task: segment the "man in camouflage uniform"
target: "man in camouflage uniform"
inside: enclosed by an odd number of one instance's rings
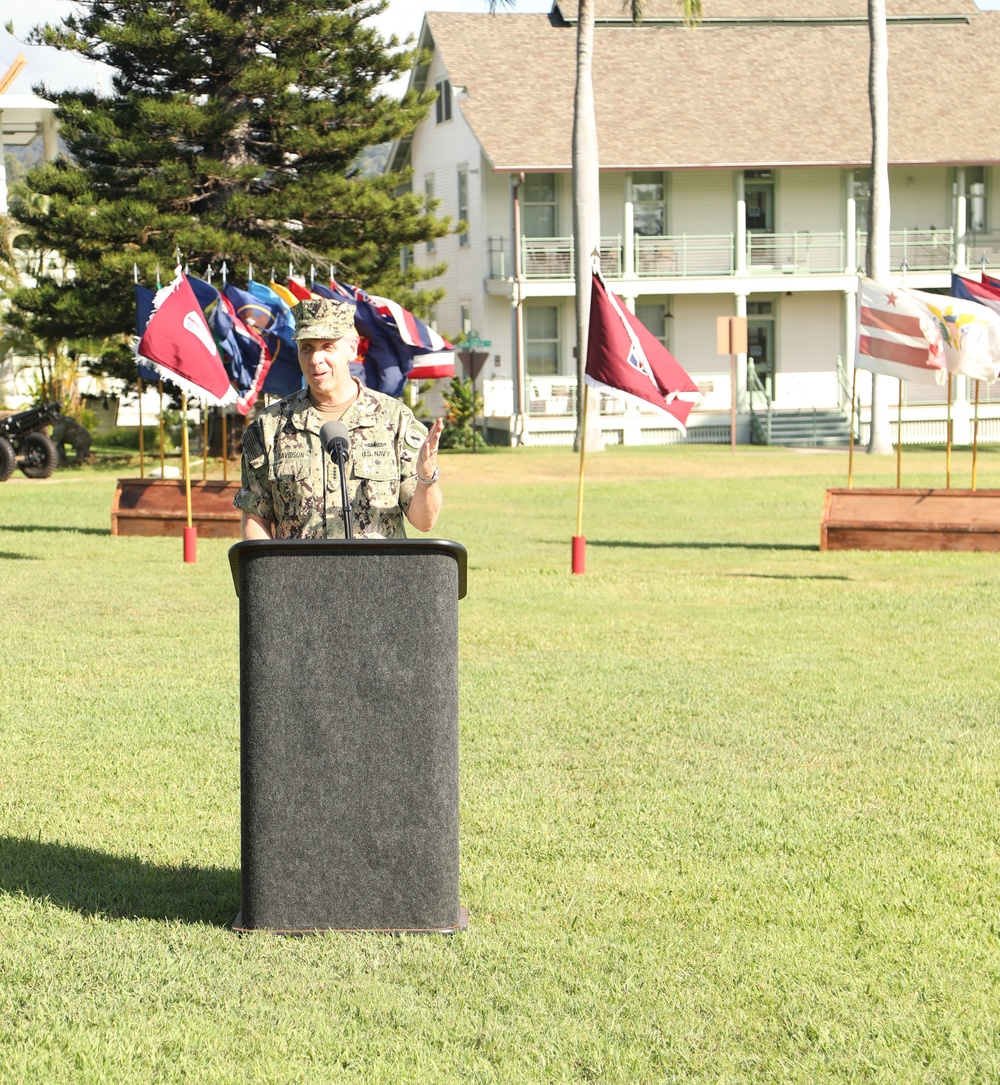
[[[295,338],[307,387],[267,407],[243,433],[242,485],[233,502],[242,512],[242,538],[343,538],[345,534],[339,469],[322,448],[319,435],[323,423],[340,418],[350,433],[346,475],[355,536],[404,538],[403,516],[420,531],[431,531],[441,507],[436,458],[442,423],[439,418],[429,432],[400,401],[364,388],[349,372],[357,352],[358,336],[354,326],[354,307],[348,303],[321,298],[300,302],[292,312],[296,319]]]

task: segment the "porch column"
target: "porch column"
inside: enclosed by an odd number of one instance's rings
[[[956,170],[956,187],[957,191],[955,232],[956,246],[956,270],[960,273],[968,271],[967,258],[966,232],[967,214],[966,176],[964,167],[960,166]]]
[[[54,161],[58,153],[57,128],[54,113],[50,112],[43,117],[41,124],[41,130],[43,146],[43,162],[48,163]]]
[[[623,277],[627,279],[635,277],[634,215],[634,206],[632,196],[632,173],[627,173],[625,184],[623,257]]]
[[[735,245],[735,275],[746,275],[747,271],[746,260],[746,214],[745,181],[744,174],[742,170],[736,172],[736,222]],[[742,314],[738,311],[737,315],[745,315],[745,295],[743,299],[744,307]],[[743,385],[745,389],[745,356],[744,359],[744,376]]]
[[[849,275],[857,275],[857,240],[855,182],[855,172],[851,170],[846,174],[847,184],[846,217],[845,228],[846,232],[845,259],[845,273]]]
[[[747,353],[741,353],[736,356],[737,404],[737,413],[748,413],[749,405],[747,389]],[[736,316],[745,318],[747,314],[747,295],[743,293],[736,293],[735,300]]]

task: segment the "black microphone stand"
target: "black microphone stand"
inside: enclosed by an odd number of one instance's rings
[[[343,508],[343,513],[345,533],[345,539],[353,539],[353,520],[352,511],[349,499],[346,472],[347,446],[345,442],[339,440],[334,442],[333,451],[338,467]]]

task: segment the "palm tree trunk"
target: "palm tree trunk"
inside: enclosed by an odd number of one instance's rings
[[[886,0],[868,0],[869,26],[871,50],[870,56],[869,91],[872,128],[872,180],[867,248],[867,268],[869,278],[887,285],[890,273],[890,200],[888,174],[888,55],[886,12]],[[873,374],[872,389],[870,439],[867,448],[868,453],[884,454],[892,451],[888,401],[888,377]]]
[[[576,448],[578,452],[582,441],[586,451],[603,449],[598,397],[594,396],[584,417],[584,379],[588,338],[592,277],[592,254],[599,249],[600,230],[599,158],[592,68],[595,16],[594,0],[581,0],[578,15],[572,158],[576,305],[577,376],[578,380]]]

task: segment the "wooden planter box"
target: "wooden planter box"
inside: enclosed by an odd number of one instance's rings
[[[1000,552],[1000,490],[924,489],[862,489],[827,489],[820,527],[820,549],[975,551]]]
[[[182,479],[119,479],[111,509],[111,535],[182,537],[187,521],[185,487]],[[191,481],[192,523],[201,538],[240,538],[241,512],[231,504],[241,482],[215,480]]]

